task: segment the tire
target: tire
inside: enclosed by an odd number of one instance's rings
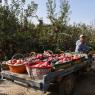
[[[75,79],[73,75],[68,75],[70,76],[67,76],[64,78],[63,79],[59,84],[59,90],[58,95],[71,95],[73,93],[73,89],[75,85]]]
[[[86,72],[89,72],[91,70],[91,66],[89,66],[86,68]]]
[[[91,64],[89,64],[85,67],[84,67],[83,71],[85,72],[89,72],[91,69]]]

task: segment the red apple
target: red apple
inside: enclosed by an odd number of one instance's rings
[[[18,60],[14,59],[12,61],[11,59],[11,64],[14,64],[18,62],[16,61]]]

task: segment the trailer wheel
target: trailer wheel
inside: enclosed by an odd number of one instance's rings
[[[63,79],[59,84],[59,91],[58,95],[71,95],[73,93],[73,89],[75,84],[75,79],[73,75],[68,75],[70,76],[67,76],[64,78]]]
[[[87,66],[86,68],[86,72],[89,72],[91,70],[91,66]]]
[[[84,68],[84,72],[89,72],[91,69],[91,64],[90,64],[85,67]]]

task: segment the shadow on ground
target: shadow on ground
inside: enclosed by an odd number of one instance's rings
[[[74,94],[72,95],[95,95],[95,71],[91,70],[90,72],[80,76],[78,80],[77,79],[77,83],[74,90]]]

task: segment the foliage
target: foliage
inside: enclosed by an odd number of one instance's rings
[[[84,24],[82,24],[68,25],[68,17],[69,11],[70,5],[69,7],[69,2],[65,0],[59,0],[61,1],[60,10],[60,14],[56,13],[56,2],[52,0],[48,0],[47,3],[47,7],[48,17],[51,22],[51,24],[44,24],[42,20],[40,23],[40,20],[38,16],[36,16],[37,7],[37,4],[33,3],[35,2],[32,2],[24,7],[26,3],[25,0],[12,0],[12,3],[8,6],[0,6],[0,52],[2,49],[2,60],[5,60],[6,58],[10,59],[13,55],[14,54],[18,52],[24,54],[32,51],[41,52],[44,50],[49,49],[55,52],[55,50],[59,48],[65,51],[65,50],[69,50],[74,51],[75,47],[75,43],[77,39],[78,40],[79,35],[82,34],[86,35],[88,40],[89,45],[93,47],[95,50],[95,29],[91,27]],[[37,17],[38,21],[39,19],[39,24],[37,25],[32,24],[29,19],[32,19],[33,17]]]
[[[56,5],[56,0],[47,0],[47,7],[48,17],[53,25],[62,26],[62,25],[66,25],[67,23],[69,11],[70,8],[69,3],[67,0],[60,0],[60,7],[59,5],[60,9],[58,13],[57,11],[56,13],[56,9],[58,11]]]

